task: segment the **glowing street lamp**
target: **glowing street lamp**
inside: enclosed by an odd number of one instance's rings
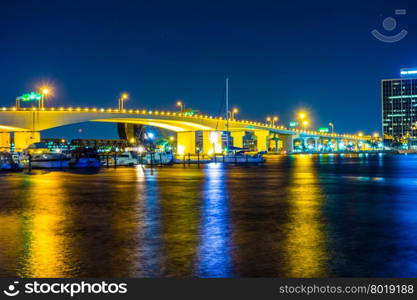
[[[332,133],[334,133],[334,124],[331,122],[330,121],[328,125],[332,128],[331,134]]]
[[[310,123],[307,117],[307,113],[303,111],[302,111],[298,113],[297,116],[300,122],[299,123],[302,127],[307,128],[310,124]]]
[[[122,93],[118,100],[119,111],[123,111],[124,107],[124,101],[128,99],[129,97],[130,96],[126,93]]]
[[[176,105],[179,107],[180,107],[180,112],[183,112],[184,110],[184,105],[182,101],[177,101]]]
[[[279,118],[276,116],[274,116],[272,120],[272,126],[275,126],[276,122],[278,122]]]
[[[47,97],[47,96],[51,94],[51,88],[47,86],[44,86],[40,88],[40,93],[42,96],[42,98],[40,102],[39,101],[39,106],[40,108],[44,108],[45,106],[45,101]]]
[[[235,115],[239,113],[239,110],[237,108],[233,108],[233,110],[231,112],[231,119],[234,120],[235,120]]]
[[[269,124],[271,126],[275,126],[276,122],[280,119],[276,116],[272,117],[267,117],[266,120]]]

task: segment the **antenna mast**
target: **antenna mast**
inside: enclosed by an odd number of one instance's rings
[[[229,151],[229,116],[229,98],[228,100],[229,94],[229,88],[228,84],[229,82],[229,78],[226,78],[226,96],[225,94],[226,102],[226,130],[227,134],[226,147],[227,151]]]

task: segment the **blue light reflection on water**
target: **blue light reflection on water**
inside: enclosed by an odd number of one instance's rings
[[[154,169],[145,169],[141,166],[136,166],[137,174],[137,184],[144,184],[144,193],[137,196],[143,200],[143,231],[139,233],[143,243],[143,251],[139,252],[138,259],[141,264],[141,268],[136,275],[136,277],[153,277],[162,276],[161,269],[162,261],[160,257],[161,249],[161,242],[160,244],[161,232],[160,207],[158,192],[158,184],[157,177]]]
[[[201,226],[201,240],[199,248],[198,273],[198,277],[232,277],[231,268],[230,238],[228,193],[226,179],[226,174],[227,170],[220,164],[211,163],[205,170],[205,179],[202,203]]]
[[[326,227],[328,248],[332,250],[333,255],[329,268],[330,273],[336,276],[379,277],[413,277],[417,276],[417,270],[416,266],[417,254],[417,156],[367,155],[359,155],[358,159],[354,157],[341,159],[337,165],[322,164],[318,165],[320,172],[320,183],[324,188],[324,193],[327,199],[324,211],[327,217]]]
[[[399,255],[394,255],[388,260],[389,270],[394,270],[391,272],[386,272],[386,276],[390,276],[393,272],[399,277],[417,277],[417,156],[411,155],[393,161],[393,170],[391,173],[396,177],[394,184],[396,191],[393,203],[394,218],[395,224],[395,233],[394,248]]]

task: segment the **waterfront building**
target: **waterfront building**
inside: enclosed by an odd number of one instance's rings
[[[385,145],[394,147],[413,148],[417,148],[417,68],[411,69],[401,69],[401,78],[393,79],[386,79],[381,81],[382,113],[382,130]]]

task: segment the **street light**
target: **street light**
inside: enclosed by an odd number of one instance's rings
[[[334,133],[334,124],[331,122],[330,121],[328,125],[332,128],[331,134],[332,133]]]
[[[231,119],[234,120],[235,119],[235,115],[239,113],[239,110],[237,108],[233,108],[233,110],[231,112]]]
[[[180,112],[183,112],[184,110],[184,105],[182,101],[177,101],[176,105],[179,107],[180,107]]]
[[[280,119],[276,116],[272,117],[267,117],[266,120],[269,124],[271,126],[275,126],[275,123]]]
[[[299,119],[299,124],[304,127],[307,127],[309,124],[310,123],[307,116],[307,113],[303,111],[301,111],[297,114],[297,118]]]
[[[47,97],[47,96],[51,94],[51,88],[47,86],[44,86],[40,88],[40,93],[42,96],[41,100],[40,101],[39,106],[40,108],[44,108],[45,106],[45,101]]]
[[[123,111],[124,107],[124,101],[128,99],[129,97],[130,96],[126,93],[122,93],[120,97],[119,98],[118,104],[119,106],[119,111]]]
[[[278,122],[279,118],[276,116],[274,116],[272,120],[272,126],[275,126],[276,122]]]

